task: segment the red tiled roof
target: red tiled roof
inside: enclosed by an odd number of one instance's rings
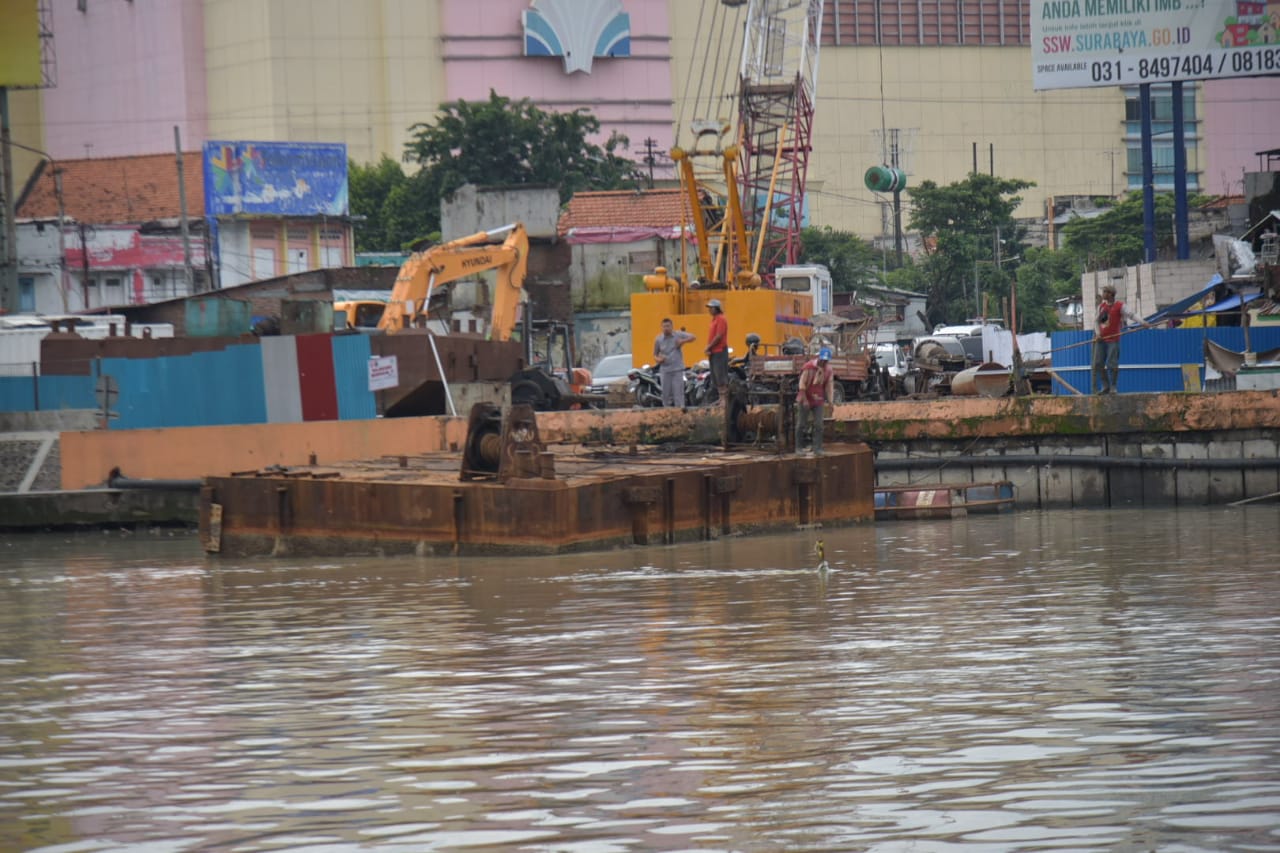
[[[57,161],[57,168],[61,169],[66,216],[82,222],[104,224],[140,223],[158,219],[177,219],[181,214],[176,157],[170,154]],[[58,214],[53,171],[46,162],[38,179],[19,200],[16,218],[55,218]],[[202,217],[204,209],[202,152],[186,152],[183,156],[187,216],[193,218]]]
[[[1199,209],[1206,210],[1224,209],[1232,205],[1245,203],[1246,199],[1243,195],[1232,195],[1228,196],[1219,196],[1201,205]]]
[[[559,220],[558,231],[563,237],[573,228],[618,227],[678,228],[682,221],[681,211],[684,206],[684,197],[680,189],[659,189],[639,192],[629,190],[580,192],[573,196]]]

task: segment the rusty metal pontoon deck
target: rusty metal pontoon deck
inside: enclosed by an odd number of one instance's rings
[[[602,448],[573,445],[546,448],[538,441],[531,411],[522,428],[519,420],[484,430],[485,417],[475,418],[462,454],[442,452],[319,466],[278,467],[205,479],[201,499],[201,535],[206,551],[231,555],[282,554],[540,554],[711,539],[730,534],[849,524],[874,519],[873,452],[863,444],[833,445],[820,457],[780,454],[773,450],[705,446]]]

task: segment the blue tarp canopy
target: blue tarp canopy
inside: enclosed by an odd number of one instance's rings
[[[1235,294],[1201,311],[1188,312],[1186,316],[1194,316],[1198,314],[1210,314],[1227,311],[1236,310],[1242,305],[1254,300],[1262,296],[1261,291],[1248,294]]]
[[[1144,323],[1155,324],[1177,316],[1183,316],[1189,308],[1199,302],[1207,295],[1213,291],[1223,280],[1220,274],[1215,274],[1204,289],[1197,293],[1144,318]]]
[[[1220,274],[1214,274],[1204,289],[1145,318],[1145,322],[1153,325],[1173,319],[1237,310],[1243,305],[1263,295],[1258,292],[1247,294],[1233,294],[1206,308],[1193,310],[1189,310],[1211,294],[1224,282]]]

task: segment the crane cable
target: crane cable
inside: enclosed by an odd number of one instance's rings
[[[686,73],[685,85],[673,144],[679,144],[680,139],[685,119],[685,111],[689,109],[689,98],[690,84],[694,75],[690,73]],[[697,27],[695,34],[695,44],[699,41],[703,31],[703,15],[705,11],[705,4],[701,4],[699,10],[699,15]],[[703,75],[699,75],[700,82]],[[701,87],[701,81],[698,86]]]
[[[884,44],[883,35],[881,28],[881,11],[877,6],[876,15],[876,36],[878,51],[880,108],[881,128],[882,162],[888,164],[890,157],[888,146],[885,106]]]
[[[714,105],[709,104],[709,111],[714,113],[713,117],[719,120],[721,107],[728,94],[729,68],[727,64],[721,62],[721,55],[724,48],[728,16],[722,5],[719,17],[719,31],[716,37],[715,70],[718,77],[714,82],[714,91],[710,97],[718,99]]]
[[[711,33],[715,33],[714,59],[711,51],[701,50],[702,62],[697,74],[698,81],[697,90],[691,104],[689,97],[690,84],[694,76],[691,62],[690,72],[686,77],[684,95],[674,142],[679,145],[686,120],[685,111],[691,109],[693,114],[688,118],[689,124],[700,118],[713,118],[719,120],[719,112],[724,100],[731,99],[733,94],[728,88],[733,78],[734,68],[721,61],[725,45],[726,29],[732,25],[736,29],[740,29],[741,8],[736,11],[734,21],[730,22],[728,14],[721,3],[715,0],[710,24],[705,21],[706,3],[700,4],[698,24],[695,34],[695,45],[706,46]]]

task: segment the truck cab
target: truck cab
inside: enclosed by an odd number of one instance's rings
[[[910,369],[909,360],[907,354],[901,346],[893,342],[883,342],[875,345],[875,356],[878,366],[888,370],[890,377],[897,379],[904,377]]]
[[[811,296],[813,314],[831,313],[832,309],[832,277],[826,266],[818,264],[781,266],[776,269],[774,275],[775,287],[780,290],[795,293],[805,293]]]

